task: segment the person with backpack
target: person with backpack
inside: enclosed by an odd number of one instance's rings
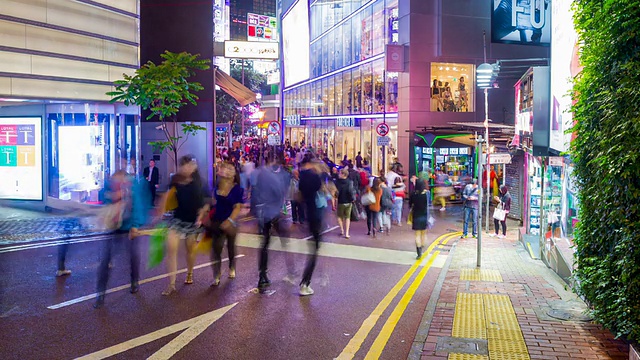
[[[426,231],[429,226],[429,214],[430,196],[425,181],[421,179],[415,179],[415,183],[414,192],[411,194],[409,203],[411,208],[411,222],[412,228],[415,232],[415,239],[417,254],[417,259],[421,259],[426,241]]]
[[[478,213],[479,201],[478,196],[479,198],[477,179],[473,179],[471,183],[467,184],[464,189],[462,195],[464,202],[464,220],[463,233],[461,239],[467,238],[468,232],[468,227],[470,220],[473,223],[472,228],[472,235],[475,239],[477,236],[477,221],[476,221]]]
[[[340,171],[338,179],[334,182],[337,189],[337,220],[340,227],[340,235],[348,239],[350,238],[349,232],[350,228],[351,216],[352,207],[356,197],[356,191],[352,180],[348,178],[349,176],[349,171],[346,167]]]

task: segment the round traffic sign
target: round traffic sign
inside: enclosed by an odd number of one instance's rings
[[[389,125],[388,125],[385,123],[380,123],[382,124],[378,124],[376,128],[376,131],[379,136],[386,136],[390,131]]]
[[[274,121],[270,122],[267,128],[269,134],[273,134],[274,135],[279,133],[280,131],[280,124],[277,122]]]

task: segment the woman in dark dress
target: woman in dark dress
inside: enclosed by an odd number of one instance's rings
[[[426,232],[428,225],[429,194],[427,190],[425,182],[421,179],[416,179],[414,192],[410,195],[410,202],[412,217],[412,228],[415,232],[415,238],[417,254],[417,260],[422,256],[422,252],[426,241]]]

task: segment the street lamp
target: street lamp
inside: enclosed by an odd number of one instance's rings
[[[487,196],[486,207],[486,226],[485,230],[489,232],[489,218],[490,196],[489,192],[490,186],[490,176],[487,175],[490,167],[489,154],[489,126],[488,103],[488,89],[491,88],[497,74],[497,64],[495,65],[483,63],[476,68],[476,83],[477,87],[484,90],[484,107],[485,117],[484,121],[485,133],[485,140],[487,152],[485,172],[487,172],[486,181]]]

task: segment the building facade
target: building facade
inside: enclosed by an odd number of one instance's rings
[[[113,81],[120,79],[126,74],[132,74],[139,65],[139,6],[136,0],[109,0],[87,1],[53,0],[5,0],[0,8],[0,130],[4,138],[0,143],[5,161],[0,163],[0,201],[22,202],[35,207],[44,207],[58,200],[69,200],[81,202],[99,202],[98,195],[107,176],[119,167],[119,158],[136,159],[139,149],[139,108],[109,103],[110,98],[106,93],[112,90]]]
[[[468,156],[458,156],[461,151],[470,151],[474,144],[468,137],[451,137],[447,140],[461,145],[446,145],[441,155],[438,143],[423,141],[450,135],[444,130],[453,123],[482,123],[484,119],[484,96],[475,87],[475,67],[484,62],[493,63],[499,60],[549,58],[549,48],[543,44],[527,44],[509,37],[521,30],[502,31],[496,41],[492,42],[492,19],[506,0],[361,0],[340,4],[319,0],[283,1],[284,106],[285,136],[293,143],[304,143],[326,154],[334,161],[355,157],[359,153],[371,161],[374,172],[384,173],[395,157],[405,165],[405,170],[414,174],[423,169],[422,157],[427,155],[433,159],[427,166],[436,167],[437,154],[442,156],[442,164],[448,164],[452,170],[470,166]],[[510,76],[501,76],[498,88],[489,90],[489,118],[500,124],[514,125],[514,101],[513,86],[527,68]],[[402,45],[404,65],[401,72],[386,71],[386,45]],[[388,146],[378,146],[376,128],[383,121],[390,129]],[[304,11],[308,13],[308,40],[298,31],[287,31],[287,22],[297,22],[297,28],[304,24]],[[530,39],[532,30],[523,29],[524,38]],[[460,159],[461,164],[453,164],[450,156]],[[304,43],[308,46],[308,58],[304,57],[307,48],[300,50]]]

